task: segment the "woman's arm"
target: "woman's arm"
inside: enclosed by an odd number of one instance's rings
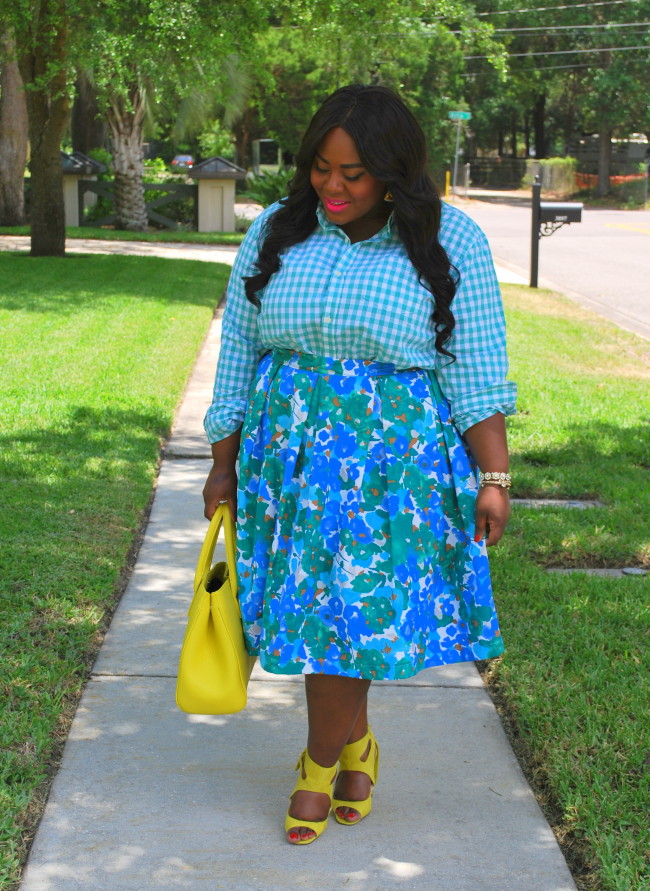
[[[249,389],[262,349],[257,330],[257,310],[246,298],[243,278],[255,272],[262,224],[269,213],[263,212],[252,224],[238,252],[229,281],[221,334],[221,346],[215,379],[212,402],[204,418],[204,427],[211,445],[213,464],[203,490],[205,516],[210,520],[220,502],[228,502],[233,522],[236,517],[237,477],[235,469]]]
[[[235,468],[241,437],[241,430],[238,430],[225,438],[212,444],[213,465],[210,471],[203,490],[205,509],[204,513],[207,518],[211,519],[220,502],[228,502],[232,520],[236,523],[237,493],[237,477]]]
[[[503,413],[497,413],[473,425],[464,432],[464,437],[475,460],[482,472],[508,472],[509,464],[505,422]],[[486,545],[493,546],[502,538],[510,513],[509,493],[507,488],[492,484],[488,484],[479,489],[476,505],[476,541],[486,536]]]
[[[460,282],[451,306],[456,325],[446,348],[457,357],[453,362],[438,352],[435,358],[435,373],[445,396],[449,401],[454,422],[463,435],[467,429],[498,413],[509,415],[515,412],[516,386],[506,379],[508,364],[506,350],[506,330],[500,291],[488,243],[480,229],[453,207],[443,216],[449,220],[441,230],[441,242],[450,248],[450,257],[460,274]]]
[[[241,427],[245,413],[250,385],[263,350],[258,331],[258,310],[247,300],[243,279],[255,271],[263,222],[267,215],[265,211],[253,222],[240,247],[229,280],[221,329],[221,343],[214,384],[212,402],[205,416],[204,425],[208,440],[212,443],[225,438]]]

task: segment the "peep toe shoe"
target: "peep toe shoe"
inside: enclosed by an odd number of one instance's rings
[[[327,817],[321,821],[310,821],[293,817],[288,812],[285,821],[285,831],[289,843],[299,845],[309,844],[317,839],[326,828],[332,805],[332,793],[337,771],[337,765],[324,767],[313,761],[305,748],[299,759],[295,769],[299,771],[299,777],[291,796],[290,801],[297,791],[303,790],[311,792],[326,794],[330,800],[330,806]],[[287,835],[292,830],[298,830],[302,828],[310,829],[315,834],[305,839],[301,839],[298,832],[298,840],[292,841]]]
[[[333,798],[332,804],[335,818],[340,825],[353,825],[359,822],[371,812],[372,806],[372,792],[377,781],[379,765],[379,747],[372,732],[369,727],[366,735],[361,739],[344,747],[339,764],[340,770],[357,771],[364,773],[370,778],[372,784],[371,793],[366,799],[359,801],[352,801]],[[338,813],[340,808],[348,808],[357,812],[358,817],[350,819]],[[364,761],[362,758],[367,752],[367,756]]]

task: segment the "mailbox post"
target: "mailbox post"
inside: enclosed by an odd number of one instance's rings
[[[530,287],[538,288],[539,243],[540,239],[540,220],[541,186],[540,178],[536,174],[532,188],[532,215],[531,238],[531,262]]]
[[[551,235],[565,224],[580,223],[583,208],[583,204],[578,202],[541,202],[541,185],[539,176],[535,176],[535,181],[532,188],[531,264],[530,287],[538,287],[539,243],[541,237]]]

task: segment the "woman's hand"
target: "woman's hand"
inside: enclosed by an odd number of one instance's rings
[[[211,519],[220,503],[224,502],[228,503],[232,520],[236,523],[237,495],[237,476],[234,470],[223,470],[219,465],[213,465],[207,478],[203,491],[203,495],[205,507],[204,514],[207,519]]]
[[[496,413],[465,430],[464,437],[479,468],[485,472],[508,472],[508,456],[505,420],[503,413]],[[510,506],[508,489],[497,485],[489,484],[480,488],[477,496],[475,516],[476,522],[476,541],[485,537],[487,546],[495,545],[502,538],[510,513]]]
[[[510,505],[508,489],[497,485],[486,485],[479,489],[476,504],[476,521],[475,540],[479,541],[486,536],[486,545],[489,547],[497,544],[504,533],[510,513]]]
[[[208,475],[203,491],[203,495],[205,507],[204,513],[207,519],[211,519],[215,512],[219,503],[224,502],[228,504],[232,520],[236,523],[237,499],[237,476],[235,468],[240,442],[241,434],[239,430],[224,439],[212,444],[213,466]]]

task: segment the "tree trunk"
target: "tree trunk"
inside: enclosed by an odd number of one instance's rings
[[[251,114],[250,109],[246,109],[236,122],[233,128],[235,139],[235,151],[236,163],[245,169],[250,165],[250,139],[252,130],[251,125]]]
[[[500,128],[498,134],[498,154],[499,158],[503,158],[505,153],[504,148],[504,136],[503,132]]]
[[[526,113],[524,117],[524,130],[525,152],[525,158],[530,158],[530,150],[531,144],[530,135],[530,122],[528,113]]]
[[[545,122],[545,106],[546,98],[545,94],[541,94],[537,99],[533,108],[533,125],[534,131],[535,153],[536,158],[541,159],[546,158],[547,154],[546,149]]]
[[[611,143],[612,131],[601,128],[599,135],[598,181],[597,191],[598,197],[603,197],[609,193],[610,185]]]
[[[22,225],[25,221],[24,190],[24,175],[27,158],[28,136],[28,125],[27,110],[23,85],[15,55],[15,44],[10,34],[6,33],[0,37],[0,63],[0,225],[15,226]]]
[[[517,158],[517,119],[514,115],[511,122],[511,138],[512,154],[512,158]]]
[[[106,123],[99,110],[96,94],[92,84],[85,74],[81,72],[76,83],[76,95],[72,110],[71,127],[72,144],[74,150],[87,154],[92,150],[98,148],[104,148],[106,144]]]
[[[45,19],[40,26],[46,33],[33,50],[22,53],[19,57],[19,66],[24,84],[28,87],[25,92],[29,122],[31,187],[30,194],[31,256],[65,256],[65,221],[62,166],[60,155],[60,146],[69,113],[66,60],[67,25],[63,12],[55,25]]]
[[[143,131],[145,107],[144,91],[138,86],[132,86],[128,102],[122,96],[112,96],[107,116],[113,139],[114,196],[116,228],[134,231],[145,231],[147,227],[147,214],[144,197],[143,176]]]
[[[236,158],[236,163],[241,167],[245,169],[249,166],[250,158],[250,150],[249,146],[250,142],[250,132],[244,127],[238,131],[235,144]]]

